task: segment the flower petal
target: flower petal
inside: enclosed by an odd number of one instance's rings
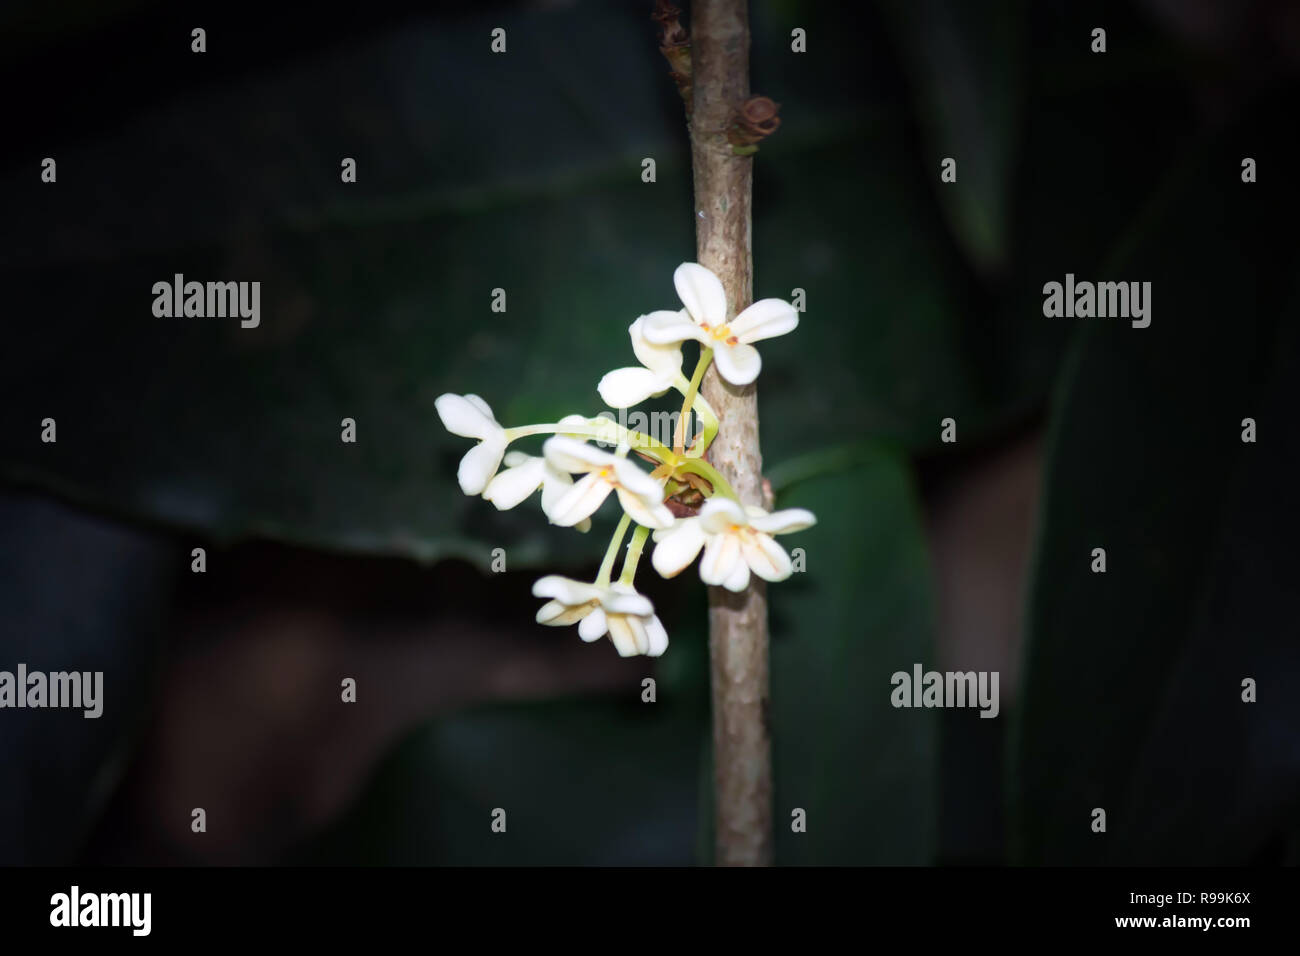
[[[582,582],[558,575],[547,575],[535,581],[531,593],[536,597],[553,598],[569,605],[577,605],[600,600],[605,590],[587,582]]]
[[[568,605],[558,600],[551,600],[544,604],[538,611],[536,617],[537,623],[550,626],[559,626],[570,625],[586,618],[593,611],[593,605],[589,604]]]
[[[770,535],[758,532],[753,532],[742,536],[742,554],[749,568],[759,577],[771,582],[781,581],[790,577],[792,573],[792,564],[789,556],[785,551]]]
[[[524,462],[499,473],[489,483],[483,493],[483,497],[494,504],[500,510],[507,510],[515,507],[529,497],[542,485],[546,474],[547,464],[544,459],[536,457],[526,457]]]
[[[672,513],[662,502],[654,499],[648,501],[642,496],[630,493],[620,486],[617,490],[619,502],[623,509],[637,524],[654,529],[668,528],[674,520]]]
[[[615,583],[606,590],[601,602],[603,608],[609,613],[626,614],[645,616],[653,614],[654,610],[653,605],[647,597],[638,593],[630,584]]]
[[[556,502],[575,484],[569,474],[554,467],[551,463],[541,459],[543,463],[541,504],[543,512],[549,518]]]
[[[650,316],[663,314],[670,317],[667,321],[674,321],[679,312],[657,312],[639,317],[628,329],[634,353],[639,361],[646,367],[669,382],[681,371],[683,356],[679,345],[675,344],[663,345],[650,342],[644,335],[644,326]]]
[[[656,535],[656,543],[652,556],[653,567],[662,577],[670,578],[680,573],[694,561],[705,543],[705,536],[698,517],[688,517],[679,520],[670,528]]]
[[[597,389],[603,401],[612,408],[626,408],[640,403],[653,395],[659,394],[671,386],[671,381],[665,382],[651,369],[639,367],[624,367],[612,371],[604,375],[598,384]]]
[[[800,531],[815,525],[817,520],[813,512],[800,508],[791,508],[760,516],[754,516],[750,518],[750,524],[754,529],[769,534],[782,534]]]
[[[703,341],[709,337],[690,317],[684,310],[677,312],[657,312],[646,315],[641,332],[648,343],[663,346],[677,345],[688,339]]]
[[[666,630],[658,617],[653,614],[646,624],[646,630],[649,640],[649,646],[646,652],[648,656],[657,657],[662,655],[667,648],[669,640]]]
[[[435,401],[435,407],[444,426],[450,432],[458,436],[483,440],[502,431],[486,404],[477,396],[463,396],[447,393],[438,397]]]
[[[714,352],[714,361],[720,375],[732,385],[741,386],[752,383],[758,376],[761,369],[761,358],[757,349],[747,344],[728,345],[724,343],[717,343]]]
[[[547,440],[543,447],[543,455],[550,464],[559,470],[570,473],[583,473],[609,466],[615,456],[575,438],[557,435]]]
[[[638,654],[645,655],[650,652],[650,639],[647,626],[650,620],[645,617],[628,617],[627,620],[632,630],[636,644]]]
[[[496,473],[507,445],[504,435],[491,437],[474,446],[462,457],[458,469],[458,482],[463,492],[468,495],[480,495]]]
[[[702,530],[709,536],[727,531],[733,526],[747,526],[748,518],[744,509],[736,501],[715,495],[703,504],[699,512],[699,520]]]
[[[486,401],[476,394],[468,393],[463,397],[481,411],[484,415],[495,423],[496,422],[494,414]]]
[[[589,517],[598,509],[613,488],[611,483],[595,474],[588,474],[581,479],[556,500],[548,517],[551,522],[562,527],[572,526]]]
[[[681,263],[674,272],[674,283],[679,296],[690,315],[697,323],[714,327],[722,325],[727,318],[727,304],[725,292],[721,280],[710,270],[697,263]]]
[[[650,504],[661,502],[663,498],[663,488],[661,483],[627,459],[610,456],[613,472],[618,485],[644,499]]]
[[[625,657],[635,656],[640,653],[636,636],[631,622],[639,619],[622,615],[610,614],[607,618],[608,631],[611,639],[620,656]]]
[[[789,333],[797,327],[799,321],[797,312],[789,303],[779,299],[771,298],[757,301],[741,312],[728,326],[741,343],[747,344]]]
[[[557,618],[571,608],[560,601],[550,600],[542,605],[538,610],[535,618],[537,623],[547,625],[558,623]]]
[[[579,624],[578,631],[580,637],[583,641],[592,642],[603,636],[608,631],[607,617],[605,611],[598,607],[592,610],[590,614],[584,617]]]
[[[711,585],[723,585],[736,571],[736,564],[743,563],[738,535],[731,533],[722,533],[711,536],[706,544],[700,564],[700,575],[704,583]]]
[[[750,569],[748,565],[744,560],[740,560],[736,564],[734,569],[731,574],[721,585],[731,591],[738,593],[744,590],[748,586],[750,575]]]

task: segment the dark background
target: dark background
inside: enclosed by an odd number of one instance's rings
[[[11,4],[0,17],[0,88],[5,89],[0,278],[5,304],[0,429],[0,668],[104,670],[106,712],[0,711],[0,863],[684,863],[709,861],[708,685],[702,585],[641,577],[673,639],[662,660],[618,660],[611,646],[532,624],[531,582],[542,573],[592,574],[611,520],[586,537],[548,528],[533,505],[504,513],[458,492],[454,466],[468,444],[441,429],[432,402],[443,391],[480,393],[508,425],[599,411],[599,375],[631,361],[625,327],[639,312],[673,307],[672,267],[694,257],[688,146],[681,108],[644,2],[368,4],[342,9],[137,2]],[[1294,157],[1300,13],[1288,2],[986,3],[754,1],[752,87],[782,103],[783,125],[755,157],[755,297],[808,294],[799,330],[762,348],[762,451],[781,506],[813,508],[820,524],[783,544],[805,548],[808,571],[772,589],[772,712],[778,863],[1293,863],[1300,859],[1300,653],[1296,622],[1298,299]],[[913,665],[1001,672],[1002,715],[891,708],[889,675]],[[262,281],[262,321],[153,318],[151,285],[178,272],[195,279]],[[1153,282],[1153,323],[1042,317],[1043,283],[1078,279]],[[357,158],[358,183],[339,182],[341,157]],[[40,183],[42,157],[57,158],[58,184]],[[208,549],[208,572],[190,574],[191,548]],[[958,159],[958,183],[939,183],[944,156]],[[1107,548],[1107,574],[1088,572],[1093,547]],[[358,680],[358,703],[339,702],[342,678]],[[208,53],[190,53],[192,27],[207,29]],[[489,832],[492,808],[508,810],[507,834]],[[42,418],[58,420],[58,444],[40,442]],[[357,420],[357,444],[339,442],[341,418]],[[808,833],[788,831],[793,807],[808,811]],[[488,573],[494,547],[507,549],[508,572]],[[1243,677],[1259,681],[1258,703],[1240,702]],[[507,29],[507,54],[488,51],[495,26]],[[207,810],[208,832],[190,832],[191,808]],[[790,52],[792,28],[807,30],[808,53]],[[657,678],[658,702],[641,703],[643,677]],[[1258,421],[1258,443],[1239,441],[1245,416]],[[1090,831],[1092,808],[1107,809],[1107,834]],[[1244,156],[1257,159],[1258,183],[1241,183]],[[1108,52],[1089,52],[1095,26],[1107,29]],[[508,313],[488,309],[495,287],[508,290]],[[939,442],[946,417],[958,421],[958,443]],[[656,158],[657,182],[641,182],[642,158]]]

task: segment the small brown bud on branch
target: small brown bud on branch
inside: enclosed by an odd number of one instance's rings
[[[662,29],[661,44],[665,46],[679,46],[688,45],[688,37],[686,29],[680,23],[681,10],[667,0],[656,0],[656,5],[651,17],[660,24]]]
[[[762,96],[754,96],[745,101],[738,109],[734,110],[727,131],[727,138],[733,147],[733,151],[740,155],[746,155],[757,151],[756,144],[776,131],[780,125],[779,111],[780,105],[768,97]]]
[[[691,49],[688,33],[680,22],[681,10],[666,0],[657,0],[652,17],[661,26],[660,50],[670,64],[670,73],[684,101],[688,119],[692,108],[692,74]]]

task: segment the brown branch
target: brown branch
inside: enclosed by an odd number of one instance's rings
[[[661,27],[660,50],[671,66],[670,75],[676,84],[685,104],[688,118],[692,108],[692,70],[690,41],[686,31],[679,22],[681,10],[666,0],[657,0],[652,17]]]
[[[753,577],[749,589],[737,595],[718,587],[710,588],[710,648],[713,698],[717,865],[767,865],[772,857],[771,759],[767,719],[768,677],[768,642],[766,596],[762,581]],[[735,155],[727,134],[737,112],[749,98],[747,0],[693,0],[691,24],[693,99],[691,127],[698,262],[718,275],[726,291],[731,318],[752,301],[751,204],[752,157]],[[756,386],[729,387],[711,367],[702,383],[702,393],[720,418],[720,429],[708,456],[746,504],[765,505],[759,445]]]

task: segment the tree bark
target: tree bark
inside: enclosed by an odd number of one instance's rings
[[[763,581],[752,577],[750,587],[738,595],[719,587],[710,588],[710,649],[712,682],[716,865],[769,865],[772,858],[772,781],[768,720],[768,641],[766,595]],[[747,0],[693,0],[691,24],[691,56],[694,72],[691,129],[698,262],[718,275],[727,293],[730,320],[752,301],[751,202],[752,157],[734,155],[726,133],[733,111],[749,97]],[[703,379],[701,391],[720,419],[720,429],[707,456],[746,504],[771,507],[764,493],[759,442],[756,386],[737,388],[724,383],[712,366]]]

